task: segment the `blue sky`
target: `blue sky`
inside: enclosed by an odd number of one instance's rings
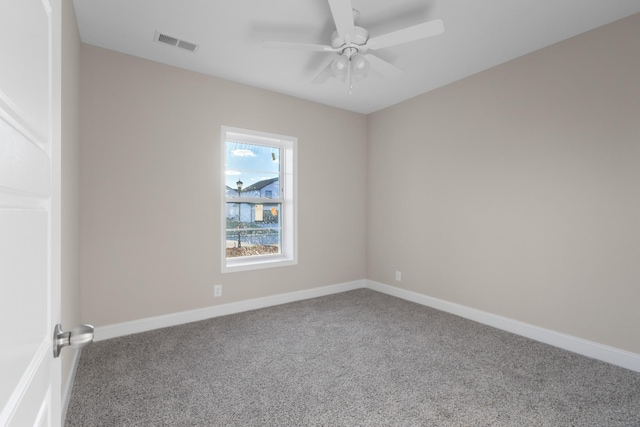
[[[273,147],[226,141],[226,172],[225,181],[226,185],[232,188],[237,188],[236,182],[239,180],[243,181],[243,189],[253,184],[262,180],[278,177],[280,168],[280,149]]]

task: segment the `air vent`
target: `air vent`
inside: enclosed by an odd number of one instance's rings
[[[198,46],[195,44],[181,40],[179,40],[177,46],[184,49],[188,50],[194,53]]]
[[[195,52],[198,48],[196,44],[179,39],[156,31],[154,41],[157,42],[166,44],[186,50],[191,52]]]

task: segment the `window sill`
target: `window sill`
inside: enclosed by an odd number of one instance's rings
[[[295,265],[297,264],[297,260],[293,258],[282,255],[276,256],[252,257],[241,257],[223,260],[222,273],[230,273],[234,272],[255,270],[288,266]]]

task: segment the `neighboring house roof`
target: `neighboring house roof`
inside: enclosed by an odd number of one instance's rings
[[[257,182],[241,190],[244,192],[257,191],[279,180],[279,178],[271,178],[273,179],[269,179]]]
[[[253,184],[248,187],[242,189],[242,192],[258,191],[267,186],[279,180],[279,178],[271,178],[273,179],[269,179],[257,182]],[[237,191],[237,188],[232,188],[227,185],[225,186],[227,191]]]

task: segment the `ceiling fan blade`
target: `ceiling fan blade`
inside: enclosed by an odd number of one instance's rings
[[[401,44],[420,39],[434,36],[442,34],[444,31],[444,25],[442,20],[437,19],[399,30],[369,39],[366,44],[368,48],[372,50],[379,49]]]
[[[328,0],[331,11],[336,27],[339,36],[348,43],[353,39],[355,32],[355,28],[351,0]]]
[[[322,52],[337,52],[340,50],[327,45],[310,44],[304,43],[281,42],[277,42],[263,41],[262,43],[263,47],[270,48],[300,49],[303,50]]]
[[[385,77],[393,79],[401,77],[404,73],[403,71],[386,61],[372,54],[367,54],[363,56],[369,61],[371,69],[378,72]]]
[[[332,73],[331,67],[333,62],[332,60],[327,66],[323,68],[321,72],[312,80],[312,84],[322,84],[326,82],[330,77],[331,77]]]

